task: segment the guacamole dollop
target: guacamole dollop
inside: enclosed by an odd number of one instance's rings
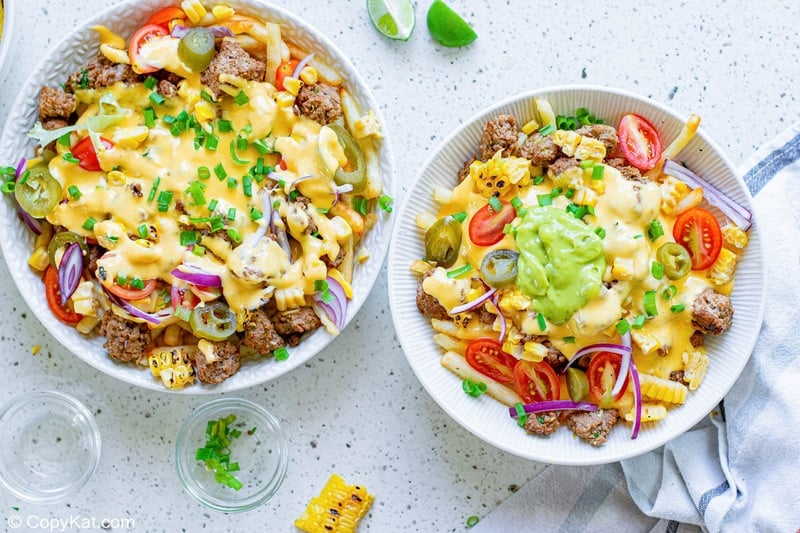
[[[602,239],[594,233],[594,227],[586,224],[564,210],[551,206],[529,208],[516,232],[516,243],[519,251],[517,283],[521,291],[532,299],[532,307],[552,323],[558,325],[564,323],[590,300],[599,294],[606,264]]]

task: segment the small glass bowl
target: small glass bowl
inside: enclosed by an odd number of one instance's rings
[[[222,398],[202,404],[182,425],[176,443],[176,463],[179,476],[184,487],[191,496],[204,505],[215,510],[229,513],[248,511],[265,503],[277,492],[286,475],[288,464],[288,443],[276,418],[259,405],[241,398]],[[204,463],[195,458],[197,450],[204,447],[207,439],[205,434],[208,422],[227,417],[233,413],[237,419],[228,427],[241,431],[239,438],[230,438],[230,463],[237,462],[241,470],[232,473],[244,486],[238,491],[215,481],[215,473],[207,469]]]
[[[99,463],[101,447],[100,433],[93,416],[85,406],[73,397],[59,392],[47,391],[26,393],[12,399],[0,409],[0,484],[22,499],[37,503],[57,503],[65,500],[79,491],[94,473]]]

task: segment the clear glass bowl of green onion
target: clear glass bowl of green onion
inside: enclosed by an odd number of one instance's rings
[[[251,401],[240,398],[220,398],[201,405],[184,423],[180,430],[176,444],[176,463],[179,476],[184,487],[189,494],[202,504],[218,511],[230,513],[248,511],[265,503],[277,492],[286,475],[288,463],[288,443],[277,419],[261,406]]]

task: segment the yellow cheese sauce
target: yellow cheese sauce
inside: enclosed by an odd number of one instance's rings
[[[674,243],[672,235],[677,216],[676,203],[687,196],[689,189],[669,176],[666,180],[634,180],[626,177],[616,168],[603,163],[605,152],[601,146],[598,154],[582,158],[584,164],[567,169],[557,175],[520,158],[497,155],[487,162],[474,161],[467,176],[449,192],[436,191],[435,196],[440,205],[437,218],[452,217],[460,221],[462,237],[455,262],[446,268],[439,266],[421,282],[423,291],[435,298],[448,311],[467,304],[489,290],[480,267],[488,255],[502,249],[520,253],[513,284],[494,285],[497,293],[485,307],[489,313],[502,314],[506,323],[503,350],[522,360],[541,361],[547,348],[540,344],[544,338],[570,360],[581,348],[600,343],[621,344],[621,333],[630,333],[634,362],[642,376],[670,380],[672,372],[685,371],[689,390],[700,385],[708,362],[703,348],[693,346],[690,339],[697,328],[692,322],[692,307],[699,294],[709,287],[726,296],[733,290],[732,271],[722,276],[715,265],[704,271],[691,271],[675,280],[669,279],[657,258],[657,250],[666,243]],[[504,229],[499,241],[489,246],[477,246],[470,236],[470,224],[496,190],[500,199],[515,206],[518,215]],[[474,330],[484,328],[482,336],[498,339],[501,328],[500,316],[489,326],[476,325],[477,319],[465,320],[463,312],[455,317],[456,331],[437,327],[437,331],[468,340],[482,335]],[[571,222],[587,236],[553,235],[548,227],[540,226],[578,212]],[[603,243],[597,262],[575,243],[582,238]],[[634,407],[631,388],[616,404],[625,416]],[[559,284],[551,302],[544,306],[537,298],[542,298],[548,282]],[[580,276],[582,265],[595,265],[601,269],[600,278]],[[580,136],[559,130],[554,137],[582,143]],[[538,231],[547,231],[548,246],[539,241]],[[562,376],[561,399],[570,399]],[[536,255],[536,265],[530,267],[530,254]],[[596,149],[598,142],[590,140],[587,147]],[[556,276],[543,279],[547,270]],[[472,328],[458,333],[458,327]],[[545,248],[555,255],[544,254]],[[687,387],[673,382],[674,387]]]

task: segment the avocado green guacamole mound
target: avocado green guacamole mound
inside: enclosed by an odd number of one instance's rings
[[[516,243],[519,251],[517,284],[522,292],[533,299],[532,307],[553,324],[562,324],[600,292],[603,274],[606,264],[602,240],[594,232],[594,227],[586,224],[564,210],[551,206],[529,208],[516,232]]]

